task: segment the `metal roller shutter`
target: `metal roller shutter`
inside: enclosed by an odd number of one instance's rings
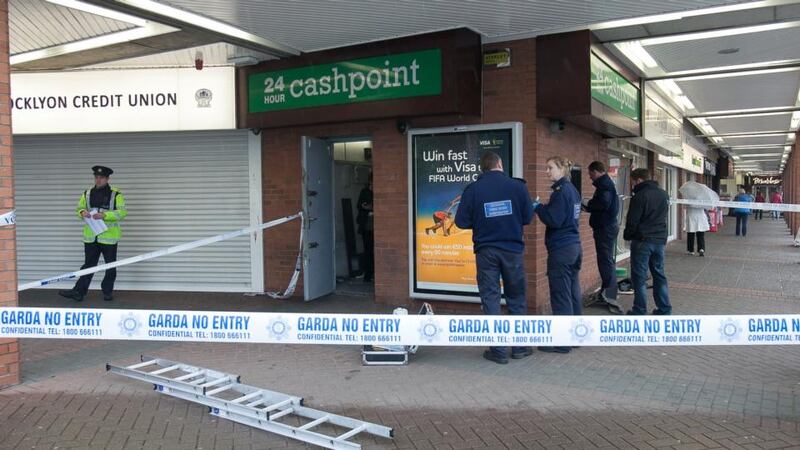
[[[111,184],[120,188],[125,196],[129,213],[123,224],[123,235],[119,248],[119,259],[245,227],[251,223],[251,184],[254,180],[249,168],[249,139],[247,131],[234,131],[22,136],[14,136],[15,196],[18,219],[17,229],[19,282],[23,283],[79,269],[83,261],[82,224],[75,216],[74,210],[80,194],[94,183],[90,167],[97,164],[111,167],[115,172],[111,178]],[[239,237],[228,241],[120,268],[117,280],[117,289],[247,292],[254,289],[251,245],[261,244],[248,237]],[[103,272],[95,276],[92,287],[98,289]],[[60,288],[71,287],[70,281],[58,284]]]

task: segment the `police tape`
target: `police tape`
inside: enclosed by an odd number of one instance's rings
[[[15,224],[16,214],[14,210],[11,211],[0,215],[0,226],[8,226],[13,225]]]
[[[736,345],[800,345],[800,315],[710,315],[676,316],[511,316],[328,314],[100,309],[39,308],[0,307],[0,338],[90,339],[195,342],[347,345],[498,346],[693,346]]]
[[[244,235],[250,234],[288,222],[299,218],[301,222],[300,243],[300,249],[293,274],[288,287],[284,292],[270,292],[264,293],[273,298],[287,298],[292,295],[298,280],[302,264],[302,249],[305,230],[303,212],[270,221],[265,223],[183,244],[135,256],[121,260],[44,279],[19,285],[18,291],[44,286],[109,269],[127,265],[185,251],[223,241]]]
[[[772,203],[741,202],[733,201],[710,201],[681,199],[670,199],[670,203],[703,207],[707,209],[719,207],[734,208],[740,208],[754,210],[776,211],[787,212],[800,212],[800,205],[796,204]]]

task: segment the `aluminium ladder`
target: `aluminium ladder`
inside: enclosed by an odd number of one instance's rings
[[[326,448],[337,449],[360,449],[362,445],[347,440],[360,433],[366,433],[385,438],[393,438],[393,428],[305,407],[302,398],[242,384],[238,375],[226,373],[160,358],[141,356],[142,362],[128,366],[106,365],[107,371],[153,384],[156,391],[168,395],[207,406],[212,415]],[[331,425],[348,430],[336,436],[326,435],[312,429],[323,425]],[[277,421],[287,416],[309,421],[297,427]]]

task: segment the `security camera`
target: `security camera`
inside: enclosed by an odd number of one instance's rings
[[[565,122],[562,120],[551,120],[550,123],[550,131],[553,133],[559,133],[564,131],[565,127]]]
[[[396,124],[397,130],[399,133],[404,134],[406,133],[409,127],[409,123],[405,120],[400,119],[402,120],[398,120]]]

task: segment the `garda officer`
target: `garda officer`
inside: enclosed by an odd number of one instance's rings
[[[83,228],[83,236],[85,255],[85,261],[80,270],[97,266],[101,253],[106,264],[116,261],[118,242],[121,236],[121,229],[119,224],[127,215],[125,200],[119,189],[108,184],[110,176],[114,170],[103,166],[93,166],[92,170],[95,178],[95,186],[87,190],[81,195],[76,210],[78,218],[82,220],[89,218],[103,221],[109,229],[96,235],[87,223]],[[88,290],[93,274],[88,274],[79,278],[73,289],[59,291],[59,295],[78,301],[82,301]],[[105,275],[101,285],[103,293],[104,300],[111,301],[116,274],[116,268],[105,270]]]
[[[461,201],[454,221],[460,229],[472,229],[477,271],[477,280],[483,312],[488,315],[499,315],[501,311],[501,299],[500,281],[501,277],[509,313],[513,315],[523,315],[527,313],[524,255],[523,226],[529,224],[533,217],[533,205],[524,181],[509,177],[504,173],[501,159],[497,154],[487,151],[481,158],[480,165],[482,173],[477,180],[466,187],[461,197]],[[491,347],[483,355],[486,359],[501,364],[508,364],[507,347]],[[528,347],[513,347],[511,357],[517,359],[529,356],[533,351]]]
[[[551,307],[554,315],[580,315],[582,311],[581,292],[579,280],[582,258],[582,254],[578,220],[581,208],[580,196],[568,177],[572,163],[559,155],[547,159],[547,175],[553,183],[551,187],[553,191],[548,204],[534,203],[534,209],[542,222],[546,225],[545,242],[548,253],[547,268]],[[559,353],[570,353],[571,347],[538,347],[540,351]]]

